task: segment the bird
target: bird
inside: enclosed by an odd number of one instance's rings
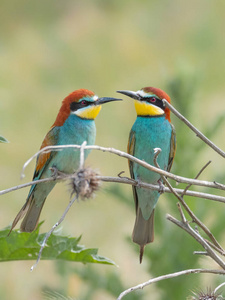
[[[95,144],[96,128],[94,120],[99,113],[101,109],[102,104],[113,101],[117,101],[122,99],[106,97],[99,98],[95,93],[86,89],[78,89],[69,94],[62,102],[62,104],[55,121],[46,135],[43,141],[40,149],[41,149],[47,146],[59,145],[76,144],[81,145],[85,140],[88,146]],[[16,225],[19,220],[23,218],[20,228],[20,232],[31,232],[36,229],[43,206],[48,195],[56,184],[56,181],[51,181],[49,182],[41,183],[32,185],[25,203],[13,221],[10,232]],[[52,169],[69,174],[74,172],[79,168],[80,154],[78,151],[73,148],[66,148],[61,151],[44,152],[38,155],[35,169],[33,177],[34,182],[36,180],[47,178],[52,176]],[[85,150],[84,159],[89,154],[90,150]]]
[[[160,148],[161,152],[156,160],[162,170],[170,171],[173,163],[176,150],[176,135],[174,127],[171,123],[170,115],[170,111],[164,104],[162,100],[165,99],[170,103],[170,98],[162,89],[151,87],[144,87],[136,92],[124,90],[116,91],[133,99],[134,101],[137,117],[130,131],[128,143],[128,153],[137,158],[143,160],[149,164],[154,165],[155,148]],[[161,192],[136,186],[132,186],[136,212],[136,218],[132,236],[133,242],[140,246],[140,254],[139,258],[141,264],[145,245],[154,241],[154,214],[155,208]],[[138,181],[141,181],[152,184],[159,184],[162,189],[163,187],[163,183],[159,174],[149,170],[129,160],[129,169],[132,178]]]

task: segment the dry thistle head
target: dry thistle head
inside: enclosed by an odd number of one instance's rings
[[[98,172],[93,170],[90,168],[83,168],[85,169],[81,169],[74,173],[74,175],[72,179],[71,180],[70,186],[72,187],[72,191],[71,195],[76,194],[82,199],[89,198],[93,196],[95,192],[99,189],[101,182],[96,176],[100,175],[99,174]]]
[[[222,295],[217,294],[209,288],[208,287],[206,292],[203,291],[193,292],[193,296],[191,296],[187,299],[192,300],[221,300],[225,299]]]

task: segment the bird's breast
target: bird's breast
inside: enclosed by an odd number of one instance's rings
[[[70,145],[68,144],[81,145],[85,140],[87,143],[87,145],[92,145],[95,143],[96,131],[95,122],[92,120],[85,120],[73,115],[70,120],[69,117],[64,124],[60,129],[58,141],[58,145]],[[66,173],[72,173],[79,168],[80,157],[80,153],[79,149],[69,148],[61,150],[57,154],[51,163],[59,170]],[[91,150],[85,150],[85,160]]]
[[[162,117],[138,117],[132,128],[134,132],[135,136],[135,141],[134,156],[145,161],[150,164],[154,166],[154,149],[159,148],[162,150],[157,159],[157,161],[162,169],[167,169],[168,165],[169,156],[170,150],[171,137],[172,129],[170,124],[168,120],[167,121],[164,116]],[[133,168],[135,177],[138,177],[143,180],[150,183],[155,183],[160,177],[159,175],[144,168],[136,164],[134,164]]]

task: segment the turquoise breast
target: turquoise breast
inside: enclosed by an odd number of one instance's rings
[[[63,145],[74,144],[81,145],[85,140],[87,143],[87,145],[94,145],[95,141],[96,133],[96,129],[94,120],[82,119],[74,115],[70,115],[68,119],[66,120],[64,124],[60,129],[58,139],[58,145]],[[65,149],[61,151],[57,152],[57,154],[52,161],[52,164],[56,166],[58,170],[62,171],[66,173],[72,173],[79,168],[80,156],[80,151],[73,148]],[[90,150],[85,150],[85,160],[90,152]]]
[[[161,117],[137,117],[132,129],[135,133],[135,143],[134,156],[154,166],[154,161],[153,163],[154,155],[154,148],[161,148],[161,152],[158,157],[157,161],[162,169],[167,169],[170,150],[170,145],[172,129],[169,121],[163,116]],[[161,176],[144,168],[136,164],[134,164],[133,170],[135,175],[146,182],[152,183],[156,183]]]

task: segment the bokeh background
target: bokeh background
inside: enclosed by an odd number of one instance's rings
[[[10,144],[1,144],[0,167],[0,190],[31,180],[35,163],[26,168],[26,178],[20,182],[20,173],[24,162],[38,150],[44,136],[54,121],[64,97],[75,89],[86,88],[94,91],[97,95],[117,97],[116,90],[120,89],[137,90],[145,86],[153,86],[161,88],[171,95],[173,105],[219,146],[224,149],[225,69],[225,1],[192,0],[188,1],[172,0],[157,1],[113,0],[68,0],[10,1],[2,0],[0,11],[0,133],[9,140]],[[34,272],[30,272],[31,261],[2,263],[0,267],[0,299],[64,299],[54,292],[75,299],[90,300],[115,299],[122,290],[147,280],[152,277],[199,266],[216,268],[209,259],[194,257],[192,252],[201,248],[178,228],[166,221],[165,216],[168,212],[178,217],[176,199],[172,196],[162,195],[156,211],[156,241],[147,247],[142,266],[138,261],[138,247],[130,241],[135,217],[131,187],[109,184],[104,184],[93,200],[77,203],[73,206],[60,229],[62,234],[73,236],[82,235],[81,245],[99,248],[99,254],[113,259],[119,267],[97,265],[87,266],[77,263],[58,263],[42,261]],[[177,131],[178,147],[173,172],[183,176],[194,176],[209,159],[213,161],[201,178],[224,182],[224,161],[216,153],[209,149],[174,116],[171,117]],[[96,120],[97,132],[96,144],[126,151],[129,131],[136,117],[132,100],[124,97],[124,102],[105,105]],[[193,290],[216,286],[223,279],[206,275],[192,275],[153,285],[124,299],[185,299]],[[187,199],[191,207],[213,232],[224,246],[224,226],[223,205],[204,200]],[[41,218],[46,221],[41,228],[44,233],[59,219],[69,200],[68,185],[58,184],[47,199]],[[92,152],[86,164],[97,169],[104,175],[116,176],[121,171],[125,171],[125,176],[129,176],[126,160],[106,153]],[[0,229],[10,224],[26,199],[28,189],[23,189],[1,197]]]

